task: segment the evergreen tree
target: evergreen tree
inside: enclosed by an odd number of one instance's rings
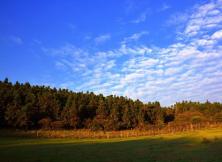
[[[222,122],[222,104],[217,102],[213,103],[208,101],[204,103],[187,101],[178,102],[170,107],[161,107],[159,102],[152,102],[144,103],[138,100],[134,101],[125,97],[113,96],[113,95],[105,97],[102,95],[96,95],[93,93],[73,92],[66,89],[59,89],[42,86],[33,86],[28,83],[22,84],[18,82],[12,84],[7,78],[3,81],[0,81],[0,127],[11,127],[25,129],[32,129],[43,128],[52,129],[63,128],[64,124],[66,129],[76,129],[87,128],[95,130],[115,130],[139,128],[146,128],[150,126],[154,127],[158,127],[166,125],[170,123],[177,123],[181,124],[186,123],[196,123],[208,121],[209,122],[213,121]]]

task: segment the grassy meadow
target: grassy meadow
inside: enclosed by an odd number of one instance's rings
[[[56,139],[17,137],[0,137],[0,161],[3,162],[56,162],[62,161],[89,162],[128,162],[141,161],[147,162],[152,161],[169,162],[173,161],[180,162],[211,162],[215,161],[222,162],[222,128],[211,128],[213,129],[208,129],[190,132],[155,136],[123,138],[103,139],[65,139],[67,138],[60,139]]]

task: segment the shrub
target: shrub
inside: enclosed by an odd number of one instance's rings
[[[200,123],[202,120],[203,119],[199,116],[194,116],[191,118],[191,122],[194,124]]]
[[[211,142],[210,140],[204,137],[202,141],[203,144],[207,144]]]
[[[216,120],[214,121],[221,122],[222,122],[222,112],[215,114],[214,119]]]
[[[201,122],[205,120],[205,118],[203,114],[199,112],[186,112],[182,113],[176,116],[176,120],[175,121],[176,123],[180,123],[183,124],[181,123],[187,124],[185,123],[189,124],[187,123],[193,123],[193,124]]]
[[[54,129],[62,129],[66,126],[65,125],[63,121],[55,121],[51,122],[51,128]]]
[[[49,118],[44,118],[40,120],[39,119],[38,123],[41,129],[50,129],[51,121],[51,119]]]

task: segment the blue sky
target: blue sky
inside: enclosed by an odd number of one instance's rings
[[[92,91],[97,94],[102,93],[106,95],[114,94],[126,96],[135,99],[139,99],[145,102],[158,100],[163,105],[169,105],[182,100],[204,101],[208,100],[222,102],[222,0],[209,1],[205,0],[194,1],[190,0],[179,1],[175,0],[121,0],[98,0],[60,1],[2,0],[0,6],[0,79],[7,77],[12,81],[28,82],[32,84],[47,85],[54,87],[68,88],[75,91]]]

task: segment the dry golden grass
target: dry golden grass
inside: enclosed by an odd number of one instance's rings
[[[144,137],[115,138],[107,139],[89,139],[49,138],[10,137],[0,137],[0,161],[4,162],[8,161],[17,162],[38,162],[42,161],[46,162],[59,161],[92,162],[109,162],[113,161],[118,162],[127,162],[131,161],[136,162],[152,162],[156,161],[165,162],[173,162],[171,161],[180,162],[222,162],[222,156],[221,152],[222,148],[222,128],[204,128],[206,129],[183,132],[179,132],[172,134],[159,135]],[[81,135],[86,130],[81,130]],[[57,131],[61,133],[63,131]]]
[[[43,138],[41,137],[48,138],[74,138],[78,139],[89,138],[93,138],[97,139],[104,138],[108,139],[113,138],[127,138],[131,137],[150,136],[155,136],[163,134],[174,134],[180,132],[190,132],[207,128],[222,128],[222,124],[214,123],[201,123],[203,124],[198,124],[176,125],[170,126],[170,125],[161,129],[153,128],[149,130],[139,130],[135,129],[133,130],[113,131],[93,131],[85,129],[73,130],[31,130],[27,131],[17,130],[1,130],[0,132],[0,136],[19,136],[30,137],[34,137]]]

